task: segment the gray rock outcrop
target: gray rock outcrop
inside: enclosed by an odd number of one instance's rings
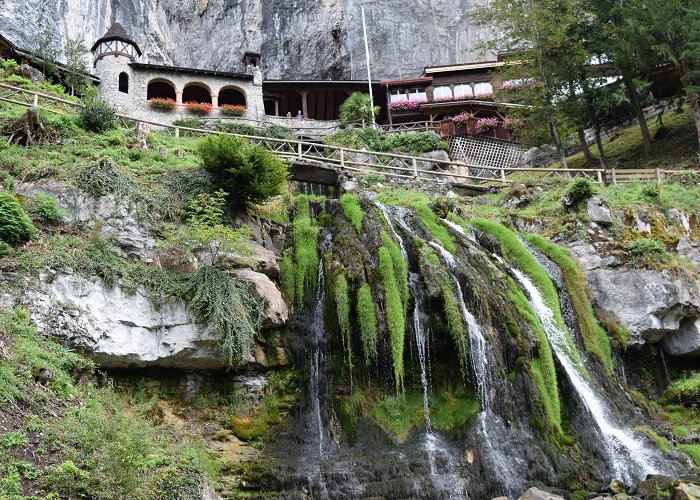
[[[426,66],[467,62],[480,57],[475,47],[488,32],[487,28],[476,25],[469,14],[473,3],[462,0],[440,0],[414,2],[409,10],[400,0],[386,0],[380,6],[354,0],[300,0],[293,2],[273,0],[69,0],[58,2],[51,0],[4,0],[0,14],[0,33],[22,48],[33,49],[35,35],[45,24],[54,35],[56,48],[61,48],[67,39],[81,35],[88,47],[106,32],[113,22],[119,21],[142,49],[144,62],[218,70],[241,71],[244,50],[260,51],[267,78],[306,79],[366,79],[366,71],[360,5],[365,5],[374,78],[388,78],[418,76]]]
[[[26,182],[21,184],[16,188],[17,194],[27,197],[32,198],[36,190],[56,197],[59,206],[67,211],[66,221],[87,228],[98,228],[101,236],[113,238],[117,246],[125,257],[130,257],[147,260],[150,253],[156,246],[153,228],[137,215],[137,208],[125,200],[118,200],[112,195],[95,198],[80,190],[64,182],[53,179],[49,179],[36,182]]]
[[[528,489],[524,494],[520,496],[518,500],[564,500],[563,497],[533,487]]]
[[[143,289],[130,294],[117,287],[111,288],[105,286],[100,279],[61,274],[54,277],[46,276],[23,294],[22,303],[28,309],[40,332],[52,336],[72,348],[88,354],[103,368],[169,367],[183,369],[223,369],[216,335],[208,325],[197,322],[184,302],[169,298],[156,304]],[[261,345],[256,345],[248,360],[266,366],[271,365],[269,357],[279,364],[286,359],[285,354],[279,352],[280,342],[271,343],[263,340]],[[278,325],[283,324],[281,314],[273,314]]]
[[[587,201],[587,213],[592,222],[596,223],[602,226],[611,226],[613,222],[611,211],[609,207],[602,196],[598,195],[594,195]]]
[[[629,341],[631,345],[656,342],[668,335],[678,331],[687,320],[700,317],[700,294],[696,283],[691,283],[684,279],[676,277],[668,271],[624,268],[599,268],[589,272],[588,277],[596,307],[611,315],[630,331]]]

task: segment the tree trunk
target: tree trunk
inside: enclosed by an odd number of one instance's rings
[[[644,145],[645,151],[648,155],[651,151],[651,136],[646,121],[637,90],[632,80],[629,76],[623,74],[623,81],[632,104],[634,112],[638,121]]]
[[[588,145],[586,138],[584,127],[580,125],[576,127],[578,136],[586,161],[588,165],[593,166],[595,162]]]
[[[602,168],[607,169],[607,163],[605,158],[603,146],[600,133],[600,125],[596,122],[594,127],[595,133],[595,139],[599,155],[599,160]]]
[[[568,171],[568,164],[566,158],[566,152],[562,143],[555,123],[552,117],[548,114],[550,129],[553,138],[557,149],[559,154],[560,162],[563,170],[565,170],[565,178],[569,179],[572,177]]]
[[[688,97],[695,122],[698,139],[699,149],[699,161],[700,159],[700,96],[696,93],[688,93]]]

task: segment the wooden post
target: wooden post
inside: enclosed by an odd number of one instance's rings
[[[656,167],[655,172],[656,170],[656,179],[659,184],[662,182],[661,172],[659,167]]]
[[[344,149],[340,149],[340,166],[341,170],[344,170],[345,166]]]
[[[298,142],[298,160],[302,160],[302,143],[300,142]]]
[[[34,107],[38,107],[38,99],[39,97],[37,93],[35,93],[33,97],[33,105]]]
[[[611,169],[612,177],[612,181],[613,185],[616,185],[617,181],[616,176],[616,169],[614,168]]]
[[[502,166],[501,169],[501,180],[503,184],[506,184],[506,180],[505,167]]]
[[[175,137],[178,138],[180,137],[180,131],[179,127],[176,127],[175,130]]]
[[[413,159],[412,157],[413,174],[414,178],[416,178],[418,177],[417,166],[417,161],[415,157]]]
[[[602,172],[599,170],[597,173],[597,178],[599,183],[602,184],[604,183],[603,180]]]

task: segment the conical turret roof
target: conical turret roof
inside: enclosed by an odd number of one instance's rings
[[[136,42],[132,40],[130,36],[119,22],[115,22],[103,36],[94,43],[91,50],[95,52],[95,50],[99,44],[113,40],[118,40],[133,45],[136,49],[140,57],[142,53]]]

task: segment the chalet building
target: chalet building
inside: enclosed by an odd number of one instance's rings
[[[493,131],[493,136],[502,139],[510,139],[510,135],[503,123],[505,116],[493,100],[494,90],[500,83],[493,80],[491,72],[505,64],[502,60],[430,67],[426,67],[420,77],[407,79],[387,80],[381,82],[388,102],[387,117],[390,124],[424,121],[440,123],[440,132],[443,137],[473,133],[476,122],[481,118],[498,118],[499,124]],[[472,117],[460,123],[453,122],[451,118],[459,115]]]
[[[368,82],[360,80],[272,80],[264,79],[263,85],[266,115],[284,117],[289,113],[294,117],[300,110],[305,118],[316,120],[338,120],[340,105],[354,92],[368,93]],[[372,86],[376,105],[381,107],[383,116],[386,114],[386,102],[379,81],[373,81]]]
[[[119,23],[115,23],[104,36],[95,42],[91,50],[94,57],[95,74],[100,78],[99,92],[101,96],[114,105],[118,111],[143,119],[171,124],[175,119],[191,115],[187,110],[187,103],[200,103],[210,105],[212,110],[210,116],[219,116],[223,104],[245,106],[245,118],[261,119],[264,114],[262,83],[262,74],[258,68],[259,54],[250,51],[244,54],[245,73],[226,72],[141,63],[139,59],[142,53],[137,43],[133,41]],[[149,100],[156,98],[174,100],[174,109],[156,109]]]

